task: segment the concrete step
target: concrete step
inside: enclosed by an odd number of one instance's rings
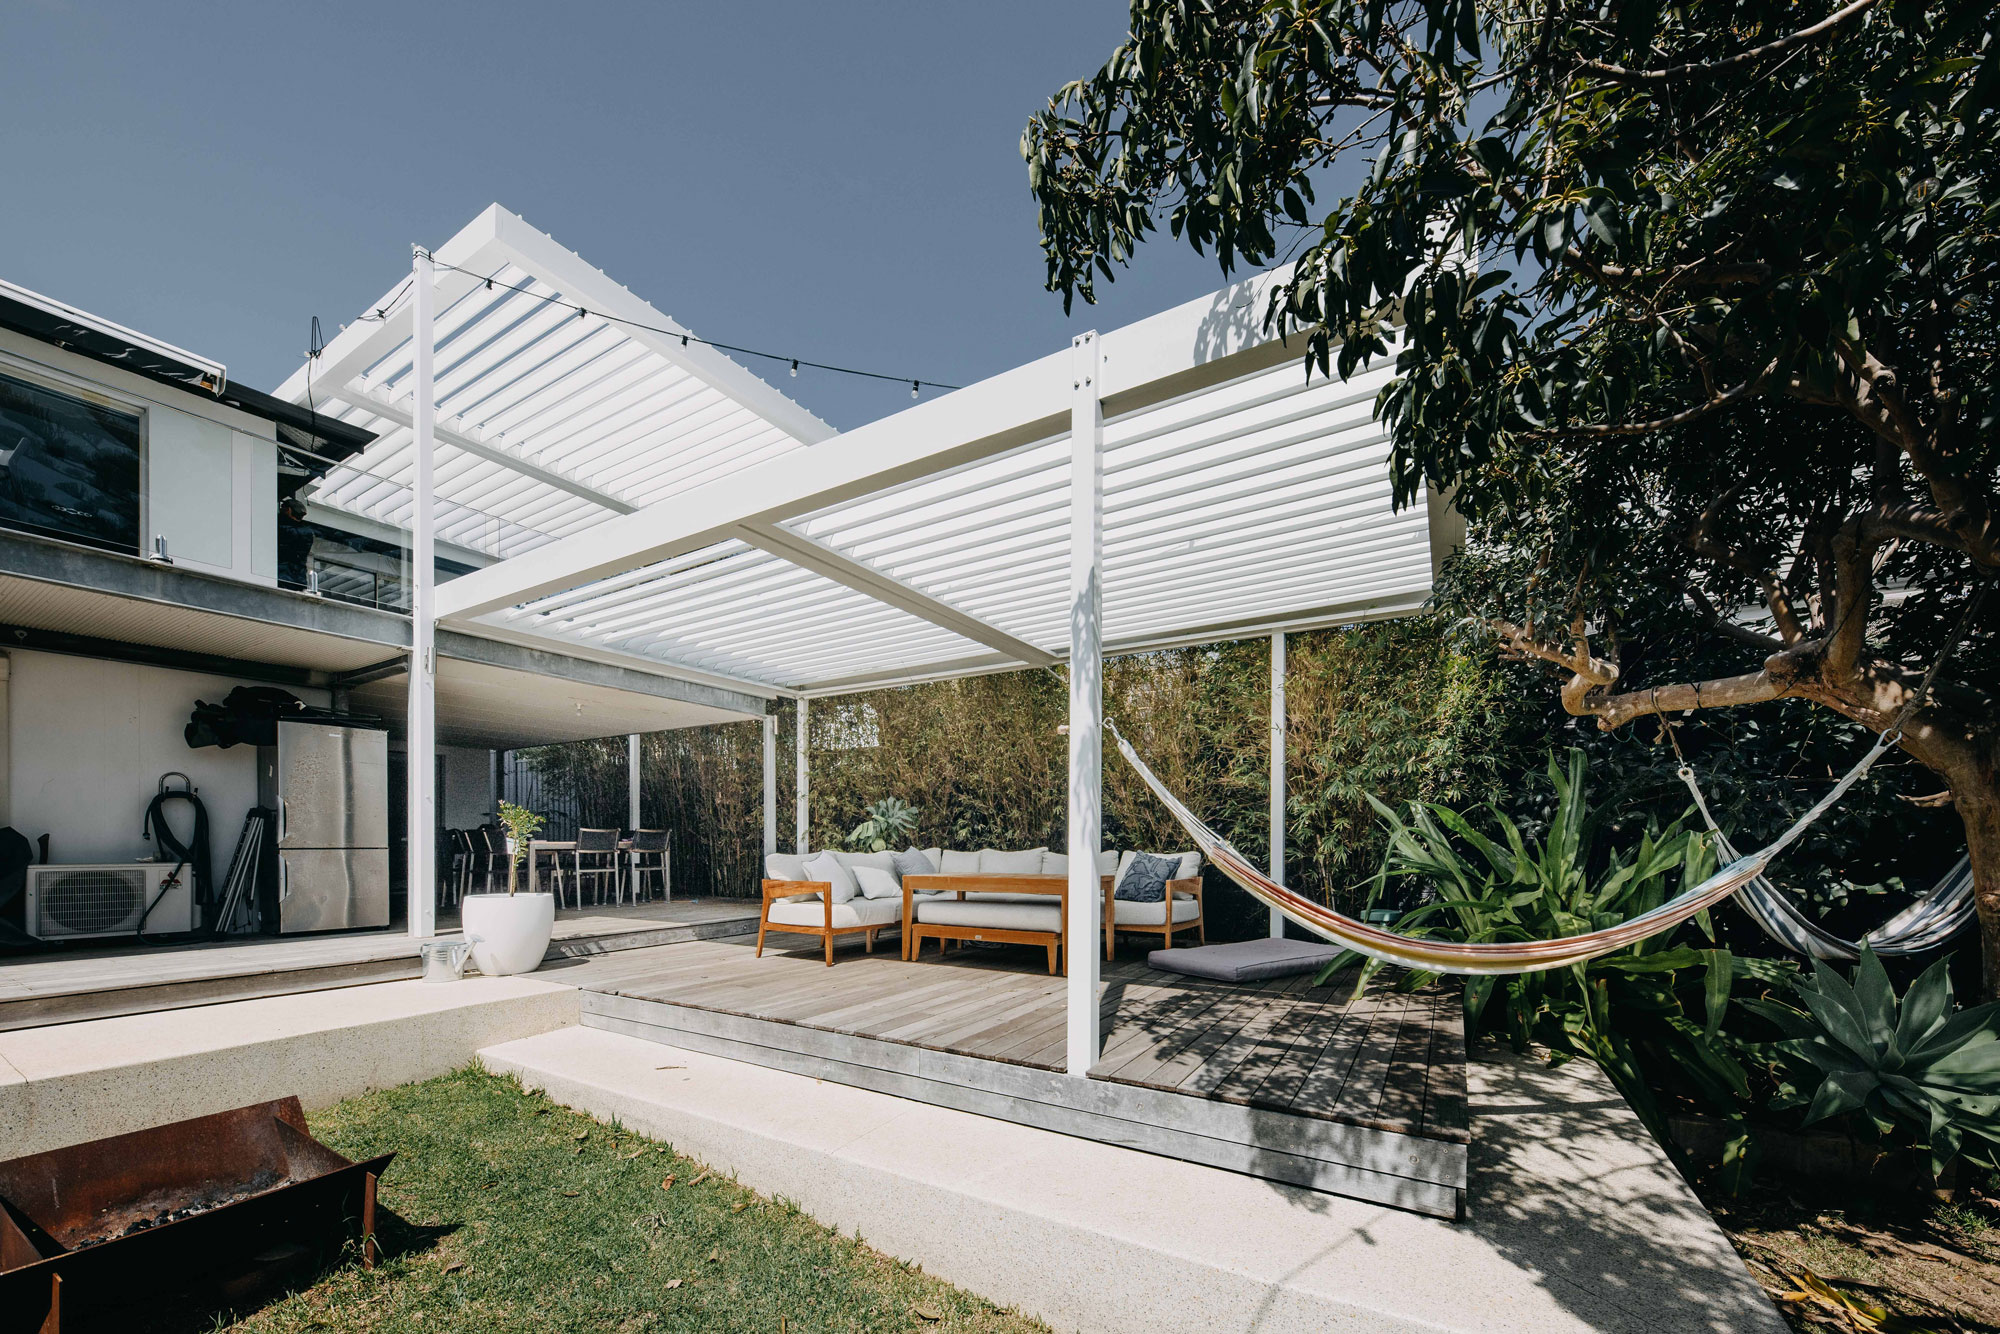
[[[0,966],[0,1032],[419,977],[421,966],[414,940],[398,931],[162,946],[147,952],[121,950],[32,957]],[[757,917],[752,913],[692,922],[621,920],[604,915],[585,922],[562,920],[544,959],[547,963],[755,931]]]
[[[816,1218],[960,1286],[1066,1330],[1142,1334],[1168,1330],[1259,1331],[1619,1331],[1783,1334],[1787,1328],[1723,1236],[1599,1072],[1579,1061],[1557,1071],[1506,1053],[1480,1052],[1471,1069],[1473,1151],[1467,1222],[1458,1224],[594,1028],[573,1027],[486,1048],[481,1062],[571,1106],[659,1138],[762,1192],[791,1199]]]
[[[571,987],[530,977],[471,978],[446,984],[399,981],[0,1033],[0,1160],[294,1094],[311,1110],[376,1089],[439,1075],[472,1061],[478,1049],[577,1023],[579,993]]]

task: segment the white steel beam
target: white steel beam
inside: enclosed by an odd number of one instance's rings
[[[430,253],[418,247],[413,254],[411,317],[414,334],[414,471],[410,584],[412,639],[407,716],[406,765],[407,782],[406,895],[408,932],[418,938],[435,934],[437,808],[435,788],[435,584],[433,474],[433,273]]]
[[[1094,333],[1084,333],[1072,345],[1069,713],[1068,736],[1068,901],[1062,941],[1066,962],[1066,1072],[1083,1079],[1099,1057],[1101,1037],[1098,996],[1102,893],[1096,860],[1102,845],[1102,659],[1101,652],[1103,515],[1101,344]]]
[[[1286,770],[1288,725],[1287,716],[1287,649],[1285,632],[1279,631],[1272,634],[1270,642],[1270,787],[1269,798],[1270,846],[1268,874],[1272,880],[1282,883],[1285,875],[1287,818]],[[1272,907],[1269,911],[1269,936],[1282,937],[1285,933],[1283,913]]]
[[[767,856],[777,851],[776,753],[776,716],[767,713],[762,719],[763,801],[763,852]]]
[[[802,857],[809,853],[809,822],[809,701],[801,696],[796,700],[795,773],[795,852]]]
[[[778,459],[755,465],[451,582],[440,590],[440,615],[450,620],[472,617],[675,556],[727,538],[744,522],[777,522],[1057,435],[1069,414],[1069,351],[1029,363]],[[1281,269],[1183,305],[1092,341],[1103,352],[1105,398],[1117,394],[1128,411],[1295,356],[1262,328],[1266,293]]]
[[[642,739],[640,733],[628,734],[628,828],[636,830],[640,827],[642,815]]]
[[[1027,666],[1048,666],[1060,660],[1056,656],[928,595],[777,523],[756,522],[741,524],[737,537],[798,567],[813,572],[929,622],[997,650]]]

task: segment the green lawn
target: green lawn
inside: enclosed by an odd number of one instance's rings
[[[530,1334],[683,1331],[1036,1330],[1045,1327],[992,1306],[824,1227],[786,1202],[761,1197],[660,1144],[567,1110],[504,1079],[472,1069],[353,1100],[310,1117],[315,1135],[354,1159],[394,1149],[398,1156],[382,1183],[384,1264],[371,1271],[349,1262],[323,1273],[310,1287],[270,1301],[230,1327],[279,1334],[468,1330]]]

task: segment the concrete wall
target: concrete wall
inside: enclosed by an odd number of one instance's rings
[[[166,770],[189,774],[209,814],[211,863],[218,878],[225,872],[246,812],[256,802],[255,748],[189,749],[181,732],[197,699],[216,702],[244,680],[87,658],[18,650],[10,653],[8,762],[11,775],[11,824],[32,841],[44,832],[51,835],[51,860],[60,863],[121,861],[150,856],[154,848],[142,835],[143,815]],[[327,704],[326,692],[299,687],[292,692],[313,704]],[[187,834],[185,807],[170,812],[176,831]]]
[[[444,804],[441,817],[445,827],[454,829],[475,828],[491,821],[494,813],[490,782],[491,753],[487,750],[459,747],[438,747],[438,754],[442,762],[444,779]]]

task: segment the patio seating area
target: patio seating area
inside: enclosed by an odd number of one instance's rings
[[[748,934],[598,958],[551,974],[581,989],[584,1025],[1302,1186],[1451,1218],[1462,1210],[1469,1138],[1462,1006],[1453,985],[1401,994],[1376,981],[1356,996],[1351,973],[1315,989],[1308,974],[1243,985],[1163,974],[1134,959],[1103,964],[1097,991],[1104,1046],[1085,1080],[1065,1075],[1066,980],[1045,974],[1036,947],[979,945],[917,963],[885,951],[852,953],[828,969],[818,939],[769,931],[763,958]]]

